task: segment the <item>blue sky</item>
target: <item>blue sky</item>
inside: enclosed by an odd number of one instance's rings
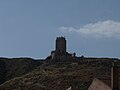
[[[55,46],[55,40],[57,36],[65,36],[67,40],[67,46],[68,46],[67,50],[72,53],[75,52],[79,56],[83,55],[87,57],[115,57],[120,58],[120,4],[120,0],[0,0],[0,57],[23,57],[42,58],[46,58],[54,48]]]

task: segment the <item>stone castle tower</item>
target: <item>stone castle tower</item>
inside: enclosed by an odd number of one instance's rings
[[[75,53],[72,54],[68,53],[66,49],[68,48],[66,46],[67,42],[65,38],[66,37],[57,37],[55,43],[55,50],[51,52],[51,55],[46,58],[49,59],[60,59],[60,58],[64,59],[70,57],[75,57]]]
[[[57,53],[66,54],[66,41],[64,37],[57,37],[56,42],[56,47],[55,52]]]

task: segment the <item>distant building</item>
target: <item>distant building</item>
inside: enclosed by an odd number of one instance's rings
[[[89,88],[87,89],[90,90],[119,90],[119,79],[118,70],[118,66],[116,64],[118,63],[114,62],[112,67],[111,70],[111,86],[110,86],[102,81],[98,79],[95,78],[92,82]]]
[[[75,57],[76,54],[75,53],[71,54],[66,51],[67,49],[66,45],[67,43],[66,39],[64,38],[66,37],[57,37],[56,39],[55,46],[55,50],[51,52],[51,55],[46,58],[49,59],[58,59],[68,57]]]
[[[90,90],[112,90],[112,88],[108,85],[102,81],[96,78],[92,81],[92,82],[89,88],[87,89]]]

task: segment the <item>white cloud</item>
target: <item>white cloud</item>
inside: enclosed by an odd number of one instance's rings
[[[104,38],[102,37],[107,38],[105,37],[110,38],[115,38],[120,39],[120,22],[115,21],[111,20],[107,20],[105,21],[101,21],[94,23],[87,24],[82,27],[77,29],[78,28],[70,27],[62,27],[58,29],[62,30],[62,32],[75,32],[80,33],[80,35],[87,37],[100,37]]]

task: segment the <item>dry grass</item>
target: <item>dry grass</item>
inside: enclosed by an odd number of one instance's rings
[[[1,85],[0,86],[0,90],[65,90],[70,87],[72,87],[72,90],[87,90],[91,82],[94,78],[98,78],[106,82],[106,80],[109,85],[110,81],[110,72],[111,64],[113,60],[114,59],[100,59],[96,58],[96,59],[85,58],[76,62],[72,62],[68,64],[68,63],[50,63],[52,64],[47,63],[39,65],[38,67],[27,74],[24,75],[20,77],[17,77],[8,81],[7,81]]]

